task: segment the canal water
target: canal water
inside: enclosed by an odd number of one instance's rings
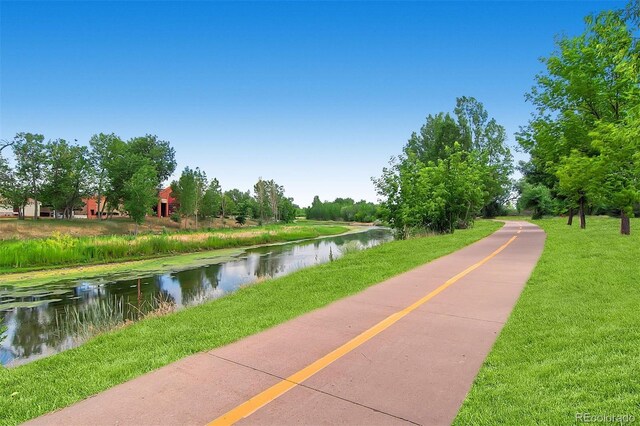
[[[389,229],[375,227],[363,232],[279,245],[273,245],[249,249],[227,261],[178,272],[166,273],[123,279],[108,276],[97,279],[66,281],[31,287],[0,286],[0,323],[7,327],[0,349],[0,364],[7,366],[15,366],[74,347],[82,343],[82,339],[78,334],[83,318],[95,317],[95,311],[117,311],[126,319],[134,319],[142,306],[151,306],[159,300],[174,303],[179,308],[198,304],[222,296],[243,286],[270,278],[282,276],[302,268],[331,261],[340,257],[349,250],[366,249],[394,239]]]

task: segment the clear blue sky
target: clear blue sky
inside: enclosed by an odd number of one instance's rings
[[[511,143],[519,125],[526,124],[531,108],[523,99],[540,67],[538,58],[552,52],[554,34],[578,35],[583,29],[583,15],[604,9],[622,7],[624,2],[333,2],[233,2],[13,2],[1,1],[1,65],[0,138],[8,139],[21,131],[44,133],[47,138],[63,138],[86,143],[93,133],[114,132],[124,138],[151,133],[171,142],[177,151],[178,167],[198,166],[219,179],[225,188],[249,189],[259,176],[276,179],[300,205],[307,205],[317,193],[323,200],[343,196],[376,200],[370,180],[404,144],[412,131],[419,129],[427,114],[452,109],[457,95],[476,96],[508,131]]]

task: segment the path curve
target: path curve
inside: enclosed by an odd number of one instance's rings
[[[546,235],[540,228],[527,222],[507,221],[504,227],[479,242],[371,287],[359,293],[227,346],[191,356],[59,411],[33,420],[29,424],[159,425],[164,424],[227,424],[237,420],[239,424],[411,424],[446,425],[452,422],[486,356],[502,328],[542,252]]]

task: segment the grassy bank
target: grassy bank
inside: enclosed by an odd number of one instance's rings
[[[41,270],[4,274],[0,274],[0,286],[25,287],[31,287],[64,280],[89,279],[106,276],[124,279],[138,277],[142,275],[150,275],[196,268],[200,266],[220,263],[230,260],[243,252],[244,248],[236,248],[175,255],[142,260],[67,268]]]
[[[287,276],[242,289],[229,296],[166,316],[142,321],[123,329],[99,336],[79,347],[11,370],[0,371],[0,411],[3,424],[14,424],[70,404],[191,354],[227,344],[275,325],[349,295],[474,242],[499,228],[500,224],[488,221],[479,221],[474,228],[453,234],[405,241],[395,241],[368,250],[350,253],[333,262],[302,270]]]
[[[58,234],[46,239],[3,241],[0,245],[0,274],[4,273],[69,266],[99,264],[156,257],[164,255],[230,248],[291,241],[339,234],[349,231],[348,227],[332,225],[269,225],[269,226],[241,229],[231,229],[205,232],[201,231],[162,235],[88,237],[75,238],[68,235]]]
[[[0,241],[18,239],[23,240],[27,239],[46,238],[55,233],[62,233],[77,237],[82,237],[116,235],[129,235],[134,233],[136,227],[134,222],[128,218],[114,218],[106,220],[87,219],[57,220],[50,218],[42,218],[35,220],[28,218],[21,220],[14,218],[6,218],[0,217]],[[172,233],[181,231],[181,224],[174,222],[167,218],[147,217],[144,223],[138,227],[139,233],[146,234]],[[234,227],[238,226],[234,218],[216,218],[212,220],[201,220],[199,224],[201,228],[215,228]],[[258,223],[248,218],[246,226],[252,226]],[[194,227],[194,223],[190,220],[189,227]]]
[[[547,239],[544,252],[513,312],[480,372],[455,422],[459,425],[530,424],[574,424],[578,413],[589,413],[593,415],[616,415],[631,414],[640,419],[640,383],[638,372],[640,365],[640,330],[638,317],[640,304],[640,269],[637,262],[640,257],[640,219],[632,220],[632,236],[619,236],[619,219],[590,217],[587,221],[587,230],[580,230],[578,226],[568,227],[565,219],[549,219],[534,222],[546,230]]]

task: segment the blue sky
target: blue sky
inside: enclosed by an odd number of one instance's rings
[[[343,196],[376,200],[370,177],[379,174],[391,155],[398,154],[413,130],[418,130],[427,114],[452,109],[458,95],[474,96],[483,102],[491,115],[507,128],[512,145],[514,132],[528,120],[531,108],[523,98],[541,67],[538,58],[554,51],[554,34],[576,35],[582,31],[584,15],[604,9],[622,7],[624,2],[569,1],[561,2],[205,2],[2,2],[0,21],[0,139],[11,139],[16,132],[28,131],[85,143],[94,132],[114,132],[124,138],[150,133],[172,142],[177,152],[178,168],[198,166],[221,181],[224,188],[250,189],[259,176],[277,180],[300,205],[307,205],[317,193],[323,200]]]

